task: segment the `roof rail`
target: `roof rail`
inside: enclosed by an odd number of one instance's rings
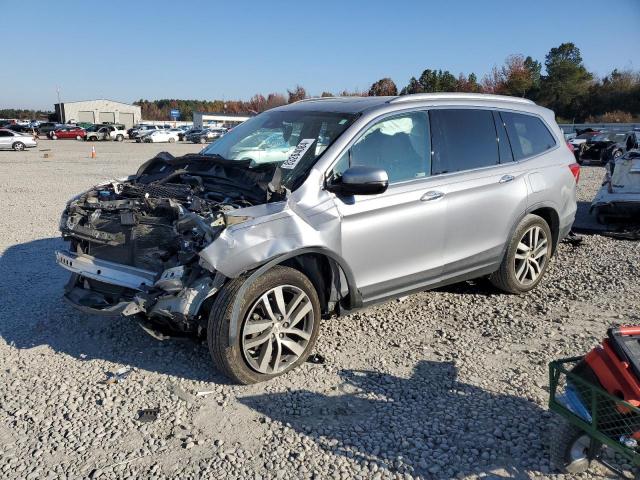
[[[292,103],[301,103],[310,101],[331,100],[337,100],[335,99],[344,100],[356,100],[366,98],[368,97],[354,96],[331,96],[329,97],[311,97],[299,100]]]
[[[398,96],[388,101],[388,103],[400,103],[416,101],[441,100],[485,100],[489,101],[493,100],[498,101],[502,101],[514,103],[535,104],[533,101],[524,98],[502,95],[454,92],[447,92],[445,93],[421,93]]]

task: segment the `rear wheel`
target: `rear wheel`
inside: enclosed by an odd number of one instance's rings
[[[548,266],[552,250],[552,237],[550,229],[545,220],[536,215],[528,214],[519,224],[511,241],[498,271],[490,276],[491,282],[497,287],[509,293],[520,294],[530,291],[540,282]]]
[[[58,137],[56,136],[58,135],[52,134],[51,137],[52,140],[57,140]]]
[[[199,143],[201,144],[205,144],[206,142],[206,138],[202,137],[199,139]]]
[[[172,138],[169,138],[168,142],[171,143],[175,143],[175,138],[171,137]]]
[[[24,144],[21,142],[15,142],[12,146],[13,150],[16,151],[23,151],[25,148],[25,144]]]
[[[277,265],[263,274],[242,294],[238,335],[231,346],[229,340],[233,305],[246,278],[233,279],[219,292],[210,312],[207,335],[210,352],[216,367],[229,378],[241,384],[251,384],[277,377],[293,369],[305,361],[313,348],[319,332],[320,308],[318,297],[313,285],[305,275],[295,269]]]
[[[121,142],[125,139],[124,138],[123,135],[119,134],[118,134],[115,139],[116,141]]]
[[[77,135],[76,137],[76,141],[77,140],[79,141],[83,139],[83,137],[79,135]]]

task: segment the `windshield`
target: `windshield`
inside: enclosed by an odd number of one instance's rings
[[[201,153],[236,161],[249,160],[251,166],[266,164],[274,164],[282,167],[282,184],[291,189],[297,188],[309,170],[330,144],[342,134],[358,116],[351,114],[328,112],[298,111],[267,111],[241,124],[204,149]]]

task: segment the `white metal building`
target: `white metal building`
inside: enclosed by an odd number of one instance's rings
[[[195,128],[212,127],[220,127],[226,125],[235,126],[249,119],[253,115],[247,114],[235,114],[215,112],[193,112],[193,123]]]
[[[59,104],[55,104],[55,111],[62,123],[76,123],[81,122],[101,124],[102,123],[115,123],[124,124],[128,129],[141,121],[141,108],[142,107],[106,99],[98,99],[96,100],[69,102],[64,102]]]

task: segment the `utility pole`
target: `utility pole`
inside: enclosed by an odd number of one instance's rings
[[[58,101],[58,107],[59,117],[58,119],[61,124],[63,122],[62,113],[62,106],[60,96],[60,87],[58,86],[56,86],[57,97]]]

